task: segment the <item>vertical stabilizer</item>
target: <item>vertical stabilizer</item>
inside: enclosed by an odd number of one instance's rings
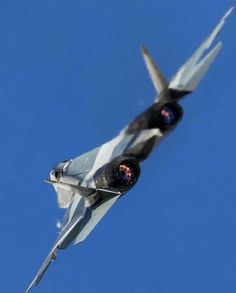
[[[211,65],[217,56],[221,49],[223,44],[220,41],[208,54],[208,55],[202,58],[206,50],[209,49],[216,37],[219,33],[223,26],[227,18],[233,10],[232,6],[226,13],[209,36],[195,52],[189,60],[179,69],[177,73],[172,79],[169,86],[169,89],[179,91],[191,92],[195,90],[201,80],[205,75]]]
[[[149,53],[145,47],[141,47],[141,51],[146,65],[148,71],[153,84],[156,90],[157,94],[160,94],[168,88],[168,83],[165,78],[162,74],[160,70],[154,62],[152,58]]]

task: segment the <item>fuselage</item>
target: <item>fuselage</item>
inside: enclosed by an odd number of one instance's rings
[[[171,102],[168,94],[167,98],[153,104],[147,109],[135,118],[129,125],[122,129],[118,135],[104,144],[86,153],[68,161],[59,164],[51,174],[51,179],[55,181],[55,171],[68,176],[76,178],[80,186],[96,188],[95,184],[94,175],[101,167],[121,156],[127,156],[134,157],[139,163],[148,158],[148,157],[153,150],[162,140],[165,137],[177,126],[183,115],[183,109],[173,100]]]

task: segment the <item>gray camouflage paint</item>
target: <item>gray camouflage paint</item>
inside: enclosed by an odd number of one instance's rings
[[[96,171],[113,160],[123,155],[130,155],[136,158],[140,163],[148,157],[156,145],[160,143],[163,138],[176,127],[177,123],[167,130],[152,126],[152,120],[165,103],[176,103],[187,94],[191,93],[197,86],[218,54],[222,46],[221,41],[202,59],[204,51],[209,48],[223,26],[227,17],[228,17],[234,8],[230,8],[214,29],[210,35],[202,44],[189,60],[183,65],[169,83],[166,80],[154,62],[146,49],[142,48],[143,57],[155,89],[159,94],[156,99],[154,104],[140,115],[129,125],[122,130],[116,137],[99,147],[73,159],[59,164],[50,174],[50,180],[46,181],[53,185],[57,193],[59,207],[63,208],[67,208],[63,221],[61,223],[60,233],[54,244],[52,249],[40,268],[38,272],[26,291],[27,292],[34,286],[38,284],[46,270],[52,261],[55,260],[58,249],[65,249],[74,239],[76,245],[86,238],[96,225],[117,200],[124,194],[117,192],[106,190],[96,189],[94,178]],[[96,204],[96,193],[101,198],[100,202]],[[60,175],[56,179],[56,173]],[[179,116],[178,122],[182,119]]]

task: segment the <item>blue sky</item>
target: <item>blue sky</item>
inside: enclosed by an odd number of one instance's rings
[[[35,274],[57,236],[56,223],[64,213],[57,208],[55,194],[52,188],[43,183],[53,166],[60,161],[76,156],[99,145],[116,135],[121,128],[152,103],[155,94],[146,72],[139,50],[141,43],[146,45],[168,78],[172,75],[207,35],[227,9],[232,5],[232,1],[168,1],[160,0],[130,1],[49,0],[21,1],[12,0],[0,2],[0,94],[1,98],[0,115],[1,193],[0,240],[0,292],[5,293],[23,292]],[[185,112],[185,116],[178,128],[158,147],[149,160],[143,164],[141,180],[110,212],[83,244],[60,252],[57,261],[50,267],[42,281],[32,292],[135,293],[207,293],[236,292],[236,215],[235,211],[236,201],[235,185],[236,163],[235,110],[236,106],[235,59],[236,46],[235,37],[236,16],[234,12],[220,35],[225,47],[197,91],[182,102]]]

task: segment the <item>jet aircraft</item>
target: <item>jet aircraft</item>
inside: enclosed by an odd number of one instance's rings
[[[50,263],[56,259],[58,250],[67,248],[72,242],[79,244],[86,238],[111,207],[133,187],[138,180],[141,171],[140,164],[147,159],[153,150],[179,123],[183,115],[183,110],[179,103],[182,98],[194,91],[222,48],[222,42],[218,42],[213,49],[204,56],[205,51],[210,48],[213,42],[223,26],[227,17],[231,14],[233,6],[226,13],[206,40],[200,46],[191,57],[177,72],[169,83],[154,62],[147,50],[143,46],[141,50],[146,66],[157,94],[153,104],[120,132],[116,137],[99,147],[72,159],[59,163],[50,173],[50,179],[45,181],[52,185],[56,191],[59,208],[67,209],[61,223],[60,232],[52,248],[35,277],[25,292],[27,292],[39,283]]]

